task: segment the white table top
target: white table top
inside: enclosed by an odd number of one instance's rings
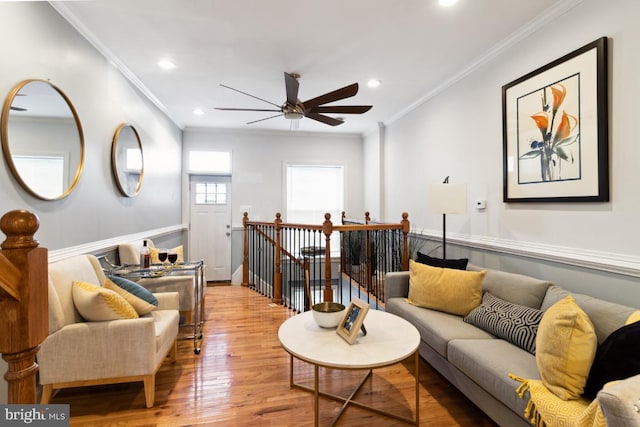
[[[365,369],[386,366],[402,361],[415,352],[418,348],[420,340],[419,332],[411,323],[395,315],[381,311],[371,309],[363,321],[368,333],[364,337],[360,331],[355,342],[351,345],[339,336],[335,329],[327,329],[319,327],[314,320],[311,311],[305,312],[292,317],[285,321],[279,329],[278,336],[281,344],[287,352],[302,360],[325,367],[349,369]]]

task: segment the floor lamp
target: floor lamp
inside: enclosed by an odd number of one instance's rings
[[[446,214],[462,214],[466,213],[467,198],[466,195],[466,185],[462,184],[450,184],[448,176],[443,183],[430,186],[428,202],[429,202],[429,212],[442,214],[442,229],[443,235],[442,239],[443,257],[443,266],[446,259]]]

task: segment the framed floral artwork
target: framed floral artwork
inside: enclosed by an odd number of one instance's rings
[[[609,200],[608,143],[607,43],[607,39],[603,37],[502,87],[503,129],[503,201],[508,202],[600,202]]]

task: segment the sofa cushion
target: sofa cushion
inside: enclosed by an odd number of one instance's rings
[[[390,298],[385,305],[385,311],[398,315],[413,324],[418,330],[421,336],[422,341],[426,343],[442,356],[447,358],[447,346],[450,340],[458,338],[473,339],[494,339],[495,337],[489,333],[472,325],[463,322],[462,317],[444,312],[418,307],[409,303],[403,298]]]
[[[49,334],[51,334],[65,326],[65,318],[63,310],[55,287],[50,276],[48,278],[48,308]]]
[[[467,269],[471,271],[478,271],[485,270],[486,274],[483,281],[483,290],[490,292],[495,296],[509,302],[534,308],[541,309],[542,302],[551,283],[547,281],[524,275],[506,272],[498,270],[486,269],[469,263]]]
[[[100,286],[85,282],[79,281],[74,281],[72,291],[73,297],[73,301],[78,311],[85,320],[90,321],[102,321],[137,318],[138,315],[134,308],[122,297],[113,291],[104,288]]]
[[[143,315],[148,313],[156,309],[158,305],[154,305],[135,295],[122,288],[114,283],[110,279],[106,279],[104,286],[105,289],[109,289],[115,292],[124,298],[135,310],[139,315]]]
[[[416,257],[416,261],[420,263],[435,267],[445,268],[449,268],[462,270],[466,270],[467,266],[469,260],[467,258],[457,259],[444,259],[432,257],[422,253],[418,251]]]
[[[633,322],[615,331],[598,347],[595,358],[588,377],[585,389],[585,394],[589,397],[594,397],[597,393],[606,383],[611,381],[625,379],[640,373],[640,322]]]
[[[481,303],[482,285],[482,280],[485,274],[484,272],[473,272],[444,268],[432,267],[410,260],[410,280],[408,300],[412,304],[423,307],[463,316],[467,314]]]
[[[567,296],[553,305],[545,312],[539,325],[536,343],[536,361],[543,384],[552,392],[563,400],[577,399],[583,393],[587,378],[596,353],[597,340],[593,326],[586,313],[582,310],[571,296]]]
[[[532,354],[535,354],[535,342],[539,323],[542,317],[543,312],[533,308],[508,302],[494,296],[489,292],[485,292],[483,296],[482,304],[476,308],[464,318],[465,322],[472,324],[483,329],[520,347]]]
[[[541,309],[544,311],[556,302],[564,298],[569,295],[573,297],[582,310],[588,315],[594,327],[599,343],[603,343],[607,336],[624,325],[631,314],[638,310],[638,309],[585,295],[571,292],[554,285],[550,287],[545,296]]]
[[[516,390],[520,383],[510,378],[509,373],[516,372],[528,378],[539,378],[534,356],[522,349],[504,340],[495,339],[491,340],[481,339],[454,339],[449,342],[448,349],[448,361],[466,375],[479,386],[520,416],[524,413],[527,401],[517,396]]]
[[[116,276],[109,276],[109,279],[115,284],[126,291],[143,300],[149,304],[154,305],[156,308],[158,305],[158,301],[156,297],[147,289],[137,283],[122,277]]]
[[[632,323],[640,321],[640,311],[635,311],[629,316],[625,322],[625,325],[628,325]]]

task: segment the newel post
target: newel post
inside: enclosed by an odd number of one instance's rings
[[[333,231],[333,225],[330,220],[331,216],[330,213],[325,213],[325,221],[323,222],[322,231],[325,236],[325,278],[324,301],[327,302],[333,302],[333,292],[331,284],[331,276],[332,272],[331,263],[331,235]]]
[[[3,358],[9,365],[4,377],[8,384],[8,404],[36,404],[36,375],[38,368],[35,358],[41,343],[48,335],[48,257],[46,248],[39,248],[34,236],[39,227],[39,220],[36,215],[25,210],[17,210],[6,213],[0,220],[0,228],[7,237],[1,245],[0,256],[0,332],[0,352]]]
[[[249,220],[248,216],[248,212],[244,212],[242,221],[244,229],[244,244],[243,253],[242,276],[242,286],[248,287],[249,285],[249,237],[248,224]]]
[[[282,304],[283,299],[282,296],[282,283],[281,260],[281,223],[282,225],[281,213],[276,213],[276,218],[274,222],[275,228],[275,267],[273,281],[274,279],[274,289],[273,302],[277,304]]]
[[[408,213],[403,211],[402,216],[402,221],[401,221],[403,237],[402,265],[402,271],[409,271],[409,254],[408,237],[410,230],[410,223],[408,219]]]

